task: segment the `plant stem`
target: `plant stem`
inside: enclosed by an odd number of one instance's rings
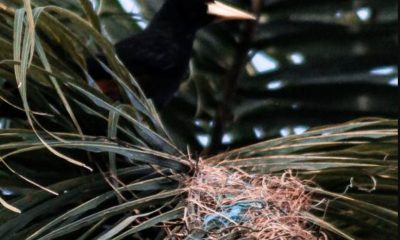
[[[234,61],[231,68],[227,73],[223,79],[223,98],[218,107],[214,118],[215,126],[211,135],[211,143],[209,147],[203,151],[203,155],[208,155],[221,149],[222,138],[226,127],[228,125],[232,118],[233,113],[231,108],[235,97],[238,82],[242,75],[244,67],[248,59],[248,54],[256,29],[258,25],[258,21],[248,21],[245,26],[241,34],[241,37],[236,50]],[[252,0],[252,9],[258,19],[264,2],[260,0]]]

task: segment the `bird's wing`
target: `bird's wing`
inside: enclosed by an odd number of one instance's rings
[[[179,66],[186,63],[182,63],[180,49],[174,42],[162,35],[157,35],[157,33],[151,33],[143,32],[120,42],[115,47],[118,55],[127,67],[134,75],[138,76],[150,74],[163,76],[161,75],[174,73],[178,75],[182,73],[178,71],[186,70],[186,66]]]
[[[151,97],[158,106],[166,103],[176,91],[182,79],[187,71],[187,67],[191,52],[191,48],[184,48],[178,43],[162,33],[152,32],[151,33],[144,31],[118,43],[115,46],[117,54],[120,59],[136,79],[148,97]],[[94,60],[88,59],[88,65],[90,74],[96,81],[110,77],[98,63]],[[99,56],[100,60],[105,60],[103,56]],[[102,89],[105,92],[110,91]]]

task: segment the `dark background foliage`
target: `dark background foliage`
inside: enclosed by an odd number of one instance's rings
[[[374,116],[395,117],[397,113],[397,57],[398,53],[397,24],[397,1],[270,1],[264,0],[259,22],[250,49],[249,59],[238,81],[238,88],[231,107],[232,114],[226,123],[222,149],[243,145],[264,139],[298,133],[315,126],[332,123],[337,123],[364,116]],[[193,146],[204,147],[207,138],[213,130],[213,116],[221,99],[223,77],[228,75],[235,57],[235,51],[240,43],[240,23],[225,23],[211,26],[199,34],[194,62],[194,75],[163,115],[168,121],[175,132],[181,133],[178,137]],[[199,144],[199,137],[204,144]],[[245,1],[241,4],[246,7]]]

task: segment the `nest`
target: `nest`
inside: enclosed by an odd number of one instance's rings
[[[312,205],[311,194],[305,190],[307,182],[300,180],[294,176],[291,171],[287,171],[280,176],[265,175],[259,176],[249,174],[239,169],[220,166],[210,166],[201,162],[195,175],[186,181],[187,195],[187,206],[184,219],[186,227],[180,234],[175,235],[174,239],[179,239],[179,236],[187,236],[181,239],[300,239],[327,239],[326,235],[317,228],[313,228],[312,224],[307,220],[303,213],[308,212]]]

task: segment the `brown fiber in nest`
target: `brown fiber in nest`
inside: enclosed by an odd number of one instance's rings
[[[254,239],[327,239],[325,234],[309,227],[312,225],[303,217],[303,213],[311,209],[311,197],[305,188],[306,182],[299,180],[288,171],[279,176],[261,175],[263,176],[251,175],[239,169],[229,168],[221,166],[209,166],[200,162],[197,173],[186,182],[188,194],[187,203],[187,208],[184,219],[187,228],[177,236],[191,236],[187,239],[233,239],[237,238]]]

